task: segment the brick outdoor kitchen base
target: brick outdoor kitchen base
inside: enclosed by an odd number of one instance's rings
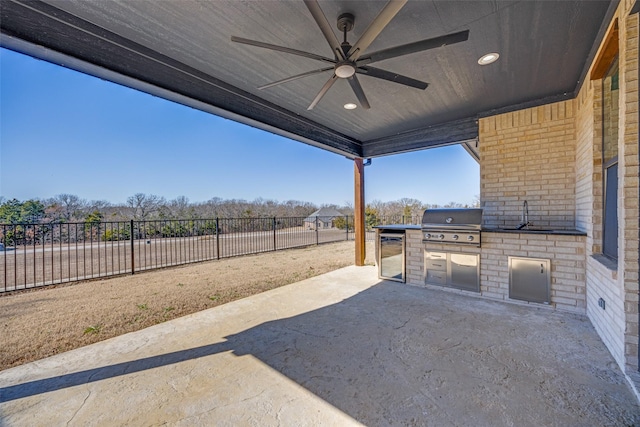
[[[542,234],[538,233],[482,232],[482,247],[428,243],[422,243],[422,235],[419,229],[407,229],[406,234],[406,283],[421,286],[425,285],[424,251],[429,251],[480,254],[480,296],[502,300],[509,300],[509,285],[508,256],[514,256],[528,258],[536,258],[551,259],[551,271],[550,306],[557,309],[586,315],[586,285],[584,272],[586,263],[584,249],[585,236],[580,234],[572,235]],[[512,300],[516,302],[524,301]]]

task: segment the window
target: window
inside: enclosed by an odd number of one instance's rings
[[[618,197],[618,148],[619,86],[618,81],[619,77],[618,62],[616,58],[603,80],[602,106],[603,110],[603,133],[602,137],[603,143],[602,151],[603,155],[603,187],[604,191],[603,210],[603,254],[608,257],[617,260],[618,256],[618,217],[617,213]]]

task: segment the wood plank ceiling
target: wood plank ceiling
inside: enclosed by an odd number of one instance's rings
[[[31,1],[1,0],[0,23],[2,46],[104,78],[352,157],[372,157],[472,140],[478,136],[477,118],[485,116],[574,97],[584,79],[589,65],[618,1],[408,1],[364,52],[368,53],[468,29],[468,41],[377,62],[375,67],[430,83],[425,91],[361,74],[357,76],[372,108],[343,109],[345,103],[359,103],[347,81],[340,78],[312,110],[307,109],[332,73],[333,69],[261,90],[257,87],[291,76],[328,66],[321,61],[230,41],[232,35],[334,58],[332,50],[305,3],[288,1],[189,0],[156,2],[132,0],[108,1],[62,0]],[[338,15],[348,12],[355,16],[355,25],[347,39],[354,45],[386,4],[378,1],[339,1],[319,0],[318,4],[339,41],[343,39],[336,25]],[[490,51],[501,55],[497,62],[482,67],[477,60]]]

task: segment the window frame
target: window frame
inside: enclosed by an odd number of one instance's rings
[[[617,74],[619,79],[619,69],[618,56],[616,55],[613,59],[606,73],[602,78],[602,143],[601,147],[602,153],[602,255],[612,260],[617,262],[619,245],[618,200],[619,180],[618,157],[619,133],[617,130],[615,141],[611,141],[611,135],[608,135],[607,129],[607,114],[606,95],[607,91],[613,92],[612,85],[607,85],[607,79],[612,78]],[[608,144],[613,142],[615,146],[615,155],[608,159],[606,157]],[[615,109],[610,109],[616,113],[615,118],[616,129],[619,124],[619,102]],[[611,171],[616,173],[615,180],[615,187],[609,188]],[[609,123],[613,122],[613,114],[608,117]],[[616,90],[619,90],[619,84]]]

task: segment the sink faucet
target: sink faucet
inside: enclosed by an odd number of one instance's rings
[[[524,228],[528,228],[529,225],[531,225],[528,218],[528,202],[525,200],[523,203],[522,213],[521,222],[516,228],[516,229],[520,230]]]

